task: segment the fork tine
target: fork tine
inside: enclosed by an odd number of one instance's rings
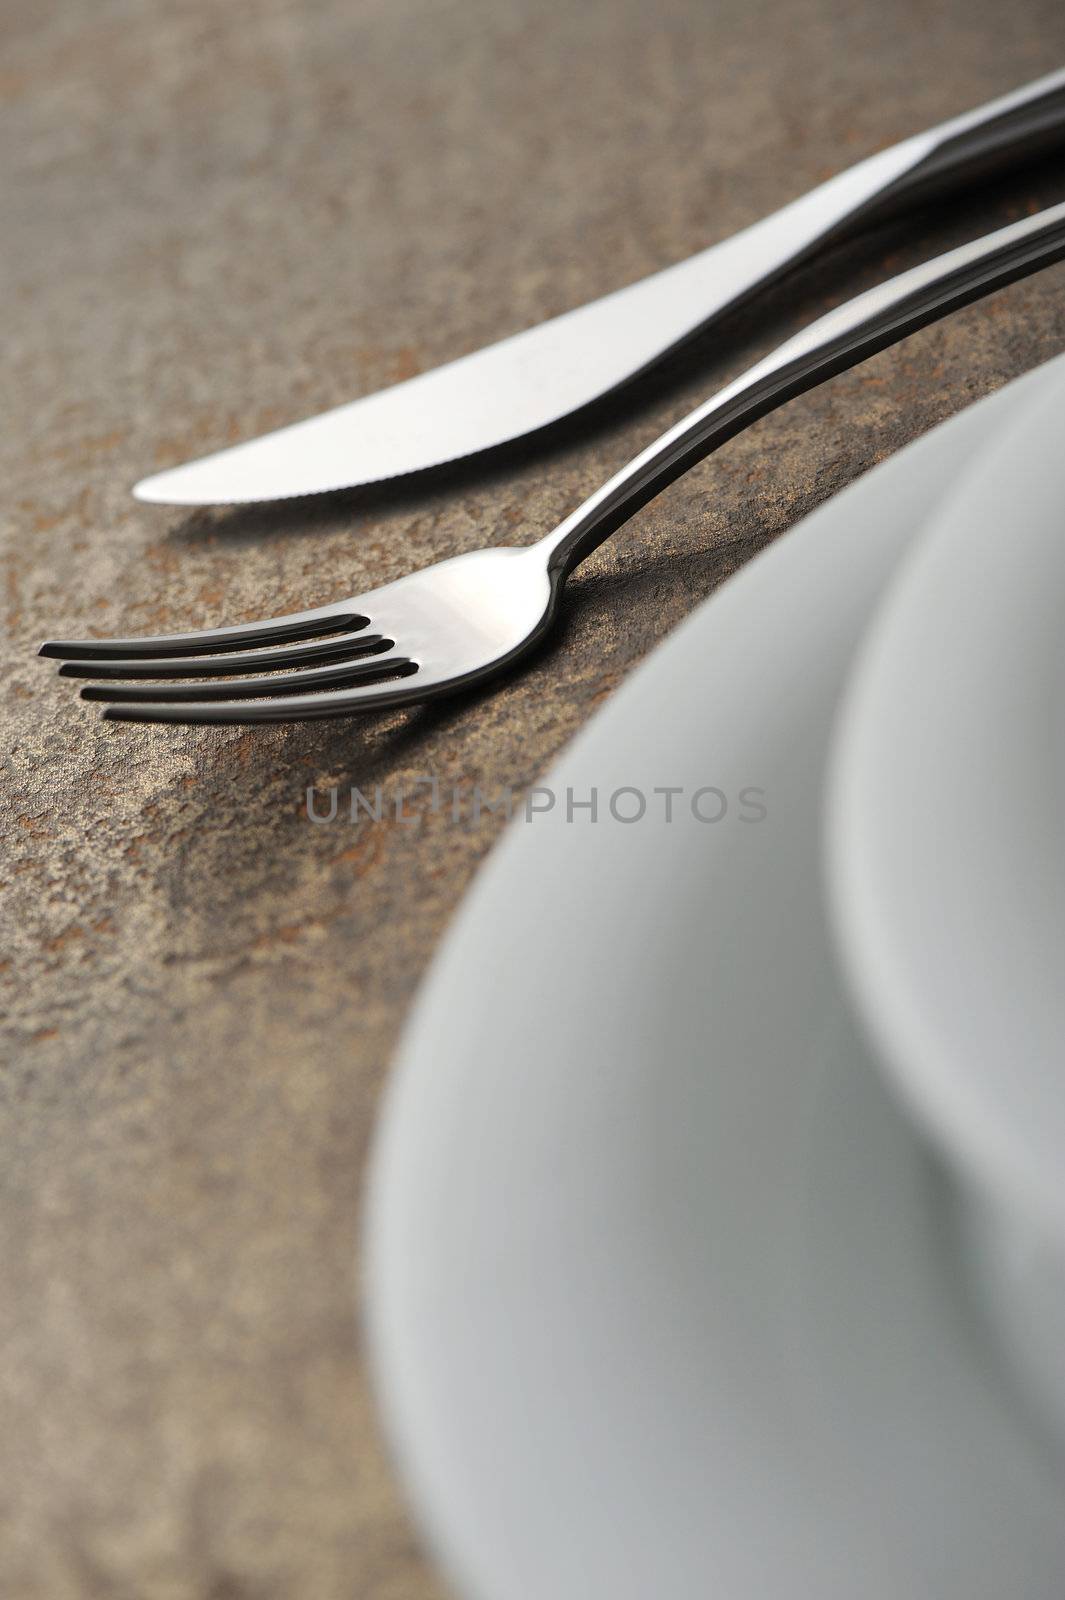
[[[366,616],[332,605],[284,615],[275,618],[188,633],[111,639],[85,639],[73,641],[48,641],[40,646],[39,655],[52,658],[81,660],[133,659],[171,655],[191,655],[239,648],[245,645],[279,643],[365,628],[370,621]]]
[[[161,701],[107,704],[103,712],[104,719],[130,722],[227,725],[302,721],[347,715],[359,710],[383,709],[415,703],[425,697],[425,687],[418,687],[417,665],[412,663],[412,669],[407,675],[410,685],[403,678],[391,683],[371,684],[308,695],[298,695],[240,701],[167,703]]]
[[[397,654],[394,649],[359,659],[294,672],[240,679],[230,679],[194,684],[144,684],[132,685],[88,684],[81,689],[82,699],[113,704],[151,703],[162,704],[193,703],[241,699],[318,687],[342,687],[367,679],[382,679],[399,674],[408,675],[417,668],[409,657]]]
[[[346,660],[384,652],[394,648],[393,641],[380,634],[358,633],[354,635],[345,634],[304,644],[253,651],[232,651],[220,656],[159,657],[138,659],[65,660],[58,670],[60,675],[77,678],[159,678],[209,676],[213,674],[236,674],[239,670],[285,668],[321,661]]]

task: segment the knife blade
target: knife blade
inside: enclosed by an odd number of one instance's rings
[[[1065,70],[1060,70],[975,110],[869,157],[747,229],[640,281],[422,374],[314,417],[142,479],[132,491],[143,502],[190,505],[247,503],[327,492],[413,473],[507,443],[565,417],[629,381],[754,292],[842,237],[998,168],[1006,167],[1065,140]]]

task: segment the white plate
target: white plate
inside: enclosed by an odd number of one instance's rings
[[[863,648],[846,701],[833,771],[829,860],[846,961],[882,1052],[912,1100],[974,1177],[1065,1230],[1065,690],[1062,641],[1065,610],[1065,382],[1058,381],[1024,407],[950,497],[902,568]]]
[[[985,1311],[1030,1388],[1037,1412],[1065,1438],[1065,766],[1062,618],[1065,601],[1065,383],[1059,379],[1024,406],[950,496],[902,567],[860,653],[845,701],[829,782],[828,868],[843,963],[878,1050],[910,1105],[948,1154],[977,1204],[969,1232]]]
[[[931,1172],[852,1028],[829,954],[819,883],[820,787],[834,710],[864,625],[900,554],[969,460],[1052,374],[1045,370],[973,409],[871,473],[746,567],[659,650],[565,753],[547,782],[557,793],[716,786],[733,802],[720,824],[699,823],[682,803],[673,822],[564,821],[564,805],[534,824],[516,823],[468,898],[421,994],[385,1104],[368,1205],[369,1328],[384,1416],[418,1514],[458,1591],[471,1600],[773,1600],[1059,1600],[1065,1586],[1062,1492],[957,1292],[951,1237]],[[767,820],[742,823],[736,797],[745,786],[766,790]]]

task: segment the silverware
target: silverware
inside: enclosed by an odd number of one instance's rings
[[[628,464],[542,540],[529,547],[486,549],[445,560],[366,594],[274,619],[180,635],[45,643],[41,655],[64,659],[63,675],[97,679],[209,678],[208,683],[142,684],[92,683],[81,690],[85,698],[106,702],[105,717],[137,721],[245,723],[310,719],[428,700],[485,681],[523,657],[544,637],[554,619],[565,580],[578,563],[664,487],[743,428],[791,398],[956,309],[1065,256],[1065,204],[1060,204],[912,269],[828,313],[683,419]]]
[[[837,240],[998,167],[1005,167],[1065,138],[1065,71],[1058,71],[996,101],[874,155],[730,239],[619,291],[417,377],[292,426],[144,479],[133,490],[141,500],[180,504],[231,503],[275,499],[326,491],[411,473],[510,441],[566,416],[624,383],[761,287]]]

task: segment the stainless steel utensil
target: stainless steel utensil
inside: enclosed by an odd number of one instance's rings
[[[1065,69],[870,157],[739,234],[650,277],[453,362],[305,421],[141,480],[133,491],[141,500],[177,504],[233,503],[275,499],[337,489],[418,471],[521,437],[584,406],[629,380],[743,299],[829,244],[903,209],[1065,139]]]
[[[106,703],[105,717],[140,721],[247,723],[327,717],[427,700],[485,681],[517,662],[543,638],[554,620],[565,579],[581,560],[670,482],[752,422],[793,397],[957,308],[1065,256],[1065,207],[1063,203],[912,269],[824,316],[683,419],[628,464],[542,540],[530,547],[486,549],[443,561],[366,594],[270,620],[180,635],[45,643],[40,654],[64,659],[61,674],[89,678],[210,679],[205,683],[148,684],[92,683],[81,695]]]

